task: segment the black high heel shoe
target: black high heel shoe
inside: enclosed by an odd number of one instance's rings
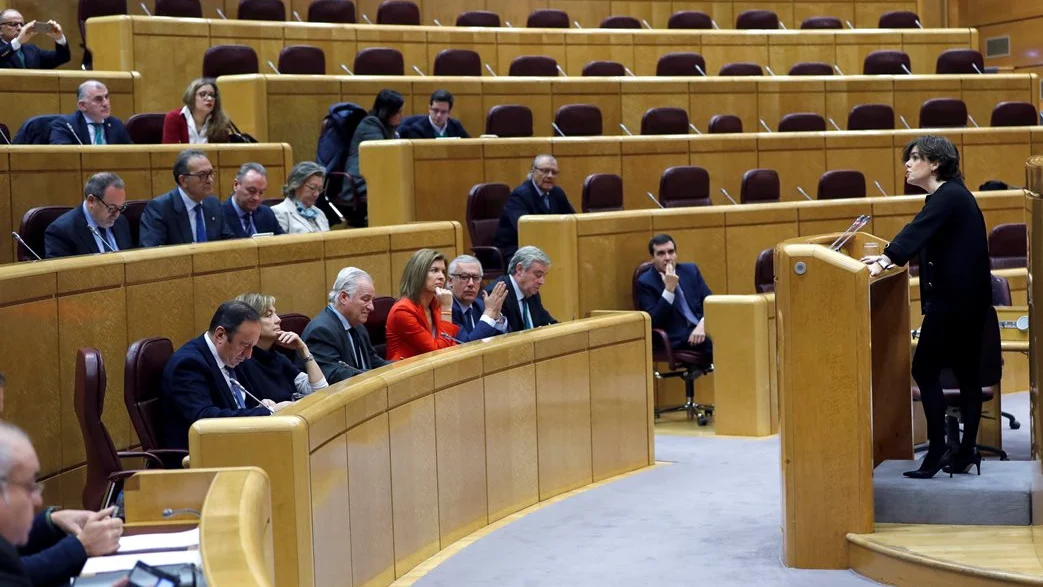
[[[906,477],[917,479],[929,479],[936,475],[939,470],[946,468],[946,472],[952,477],[952,473],[947,468],[952,460],[952,454],[950,450],[946,449],[937,460],[933,460],[929,450],[919,469],[902,473]]]
[[[982,457],[980,452],[975,448],[968,454],[960,452],[955,455],[950,459],[950,463],[944,468],[945,472],[961,474],[969,473],[970,467],[975,466],[977,475],[980,475],[980,468]]]

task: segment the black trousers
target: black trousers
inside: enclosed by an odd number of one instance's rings
[[[932,312],[924,316],[917,348],[912,361],[912,375],[920,389],[921,401],[925,416],[931,453],[944,450],[946,444],[944,423],[946,406],[941,379],[942,369],[950,368],[958,381],[960,392],[960,410],[964,425],[963,439],[960,444],[962,452],[971,451],[975,445],[982,411],[982,389],[980,376],[986,307],[957,312]]]

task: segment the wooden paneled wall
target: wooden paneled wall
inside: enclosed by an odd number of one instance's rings
[[[949,0],[950,20],[954,26],[974,27],[979,30],[979,50],[986,55],[986,41],[991,38],[1006,36],[1010,37],[1010,55],[986,58],[984,63],[988,66],[1013,67],[1016,71],[1043,71],[1043,41],[1039,38],[1038,30],[1043,24],[1043,4],[1034,1],[980,0]]]
[[[420,356],[379,369],[315,393],[275,417],[201,420],[189,432],[192,466],[256,465],[267,471],[272,481],[276,556],[276,584],[304,587],[387,585],[436,552],[477,529],[538,502],[606,478],[654,464],[650,321],[646,314],[626,312],[512,334]]]
[[[28,430],[41,459],[41,476],[50,479],[44,501],[78,508],[83,481],[85,452],[73,405],[75,350],[85,346],[97,347],[108,361],[106,407],[103,419],[116,446],[122,449],[137,444],[123,400],[123,364],[128,345],[141,338],[159,336],[170,338],[176,347],[205,331],[215,309],[222,302],[246,291],[260,291],[277,297],[277,311],[313,315],[325,307],[327,291],[341,268],[354,265],[371,272],[379,295],[396,293],[403,265],[418,247],[432,247],[453,258],[461,249],[461,226],[444,222],[388,228],[377,228],[174,246],[0,267],[0,369],[7,377],[4,418]]]
[[[556,136],[551,124],[558,109],[567,104],[593,104],[601,110],[604,136],[625,135],[619,125],[624,123],[633,134],[640,134],[642,116],[650,108],[663,106],[682,107],[700,132],[707,132],[710,118],[720,113],[740,116],[745,132],[762,131],[760,120],[773,130],[787,113],[814,112],[831,119],[842,129],[847,127],[848,112],[859,103],[888,103],[912,126],[917,126],[921,104],[928,99],[946,97],[963,99],[977,124],[988,126],[993,108],[1001,101],[1037,102],[1039,81],[1036,75],[1007,75],[816,77],[784,76],[755,78],[703,77],[549,78],[484,78],[448,77],[300,76],[266,75],[224,76],[219,81],[224,107],[240,128],[262,140],[276,140],[289,143],[300,158],[313,159],[323,118],[332,104],[346,100],[368,107],[381,88],[395,89],[405,97],[405,114],[427,114],[429,97],[436,89],[448,89],[455,97],[452,115],[460,120],[473,138],[484,132],[487,111],[497,104],[523,104],[532,110],[535,137]],[[905,128],[897,117],[897,128]]]
[[[31,208],[50,205],[74,206],[83,201],[84,184],[91,175],[104,171],[115,172],[126,182],[127,200],[140,199],[147,200],[170,191],[175,186],[172,171],[177,155],[186,145],[98,146],[21,146],[0,146],[0,232],[6,235],[19,229],[23,215]],[[231,193],[235,175],[241,165],[251,161],[260,163],[267,168],[269,185],[267,197],[279,197],[281,187],[294,163],[293,153],[286,144],[216,144],[198,146],[206,152],[217,173],[214,183],[214,193],[223,200]],[[15,244],[10,237],[0,240],[0,263],[15,261]]]

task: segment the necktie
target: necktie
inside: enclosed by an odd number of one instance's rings
[[[527,299],[522,299],[523,316],[523,320],[525,329],[529,329],[533,328],[533,325],[529,309],[529,305]]]
[[[111,231],[107,228],[99,227],[99,233],[101,238],[104,242],[100,252],[104,253],[110,251],[117,251],[119,250],[114,241]],[[112,248],[108,248],[104,245],[106,244]]]
[[[678,285],[675,289],[676,301],[680,304],[682,313],[691,326],[697,325],[699,321],[694,314],[688,304],[682,288],[678,282]]]
[[[241,217],[244,232],[245,232],[247,236],[251,236],[255,234],[256,230],[252,220],[252,212],[248,212]]]
[[[463,313],[463,320],[464,324],[468,325],[468,331],[472,331],[475,326],[473,317],[471,313],[472,309],[473,308],[469,307]]]
[[[194,211],[196,221],[195,232],[195,242],[200,243],[207,242],[207,235],[204,217],[203,214],[203,208],[202,204],[196,204]]]
[[[544,207],[545,211],[550,212],[551,210],[551,206],[549,194],[544,194],[542,197],[543,209]]]
[[[366,370],[369,368],[365,359],[365,355],[362,350],[358,336],[354,328],[349,328],[347,332],[351,343],[353,352],[355,355],[358,370]]]
[[[105,145],[104,127],[104,123],[90,123],[88,124],[95,129],[94,136],[93,145]]]
[[[22,69],[26,67],[25,57],[20,47],[15,53],[18,60]]]
[[[240,387],[240,385],[233,370],[228,367],[224,367],[225,370],[229,378],[231,385],[230,384],[231,391],[237,407],[241,409],[245,408],[245,397]]]

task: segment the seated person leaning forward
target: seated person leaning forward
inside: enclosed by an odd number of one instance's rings
[[[449,263],[449,287],[453,294],[452,321],[459,329],[456,339],[462,343],[491,337],[506,332],[508,326],[506,318],[500,311],[507,294],[506,283],[499,282],[488,295],[480,290],[484,270],[479,260],[471,255],[460,255]]]
[[[260,314],[248,305],[237,300],[222,303],[213,316],[208,331],[186,343],[173,354],[163,372],[160,389],[162,430],[161,435],[164,448],[185,450],[188,446],[188,430],[195,421],[205,418],[251,416],[266,416],[291,404],[264,399],[258,403],[238,380],[234,369],[242,362],[249,359],[260,337],[261,329]]]
[[[356,267],[346,267],[340,271],[328,296],[329,305],[313,318],[304,330],[303,337],[329,383],[333,384],[372,369],[390,364],[376,352],[370,340],[365,324],[373,305],[375,290],[372,279],[368,273]]]
[[[281,330],[281,319],[275,310],[275,297],[257,293],[245,293],[237,296],[236,300],[247,304],[260,315],[261,333],[250,360],[244,361],[234,369],[238,379],[259,398],[278,402],[295,400],[327,386],[326,379],[303,339],[294,332]],[[295,351],[297,357],[293,362],[275,347]]]
[[[492,294],[501,282],[508,289],[501,311],[507,320],[510,332],[518,332],[528,329],[557,323],[556,319],[543,307],[541,297],[539,292],[545,280],[545,276],[551,265],[549,257],[539,248],[532,246],[526,246],[517,250],[508,265],[509,272],[488,285],[485,290],[487,294]]]
[[[329,224],[324,212],[315,205],[319,197],[323,194],[326,171],[322,166],[312,161],[303,161],[293,167],[282,190],[285,200],[271,208],[283,232],[289,234],[322,232],[329,231]]]
[[[386,324],[387,352],[389,359],[397,360],[456,345],[457,326],[450,321],[452,312],[453,298],[452,292],[445,289],[446,263],[444,255],[432,249],[419,249],[408,261],[403,271],[400,288],[400,298],[390,309]]]

